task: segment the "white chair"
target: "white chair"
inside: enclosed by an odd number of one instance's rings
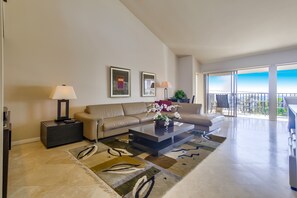
[[[297,96],[286,96],[288,97],[284,97],[284,103],[285,107],[288,107],[288,105],[293,104],[297,104]]]
[[[297,96],[286,96],[288,97],[284,97],[284,107],[287,108],[288,116],[288,130],[291,131],[291,129],[295,129],[295,116],[290,115],[290,112],[288,108],[288,105],[293,104],[297,104]]]

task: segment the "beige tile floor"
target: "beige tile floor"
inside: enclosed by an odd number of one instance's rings
[[[12,149],[10,153],[8,191],[8,197],[32,198],[43,197],[53,198],[64,197],[79,198],[83,197],[86,198],[99,197],[117,197],[117,194],[104,183],[105,182],[100,181],[89,172],[84,169],[80,164],[76,163],[67,151],[72,148],[78,147],[88,143],[86,140],[81,142],[49,149],[46,149],[41,142],[27,144],[15,146]]]
[[[208,157],[180,182],[164,196],[169,198],[176,197],[186,197],[213,198],[224,197],[228,198],[239,197],[269,197],[274,198],[297,197],[297,193],[291,190],[288,181],[288,156],[286,122],[273,122],[261,119],[245,118],[229,118],[226,122],[222,129],[218,134],[228,137],[226,141],[213,153]],[[8,197],[14,198],[19,197],[23,198],[30,197],[69,197],[73,198],[78,197],[117,197],[117,195],[105,184],[83,168],[80,164],[76,164],[67,152],[70,148],[74,148],[88,143],[84,141],[76,143],[50,149],[46,149],[40,142],[14,146],[10,153],[9,180]]]

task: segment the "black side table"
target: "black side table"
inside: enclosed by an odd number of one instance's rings
[[[8,169],[9,163],[8,165],[9,159],[9,151],[11,148],[11,123],[7,123],[3,128],[3,170],[2,168],[3,172],[2,179],[3,177],[2,190],[2,197],[5,198],[7,197],[7,193],[8,175]]]
[[[44,121],[42,122],[41,123],[41,128],[40,135],[42,143],[47,147],[45,148],[49,148],[66,144],[81,141],[83,140],[83,123],[79,121],[77,121],[73,123],[69,123],[50,121]]]

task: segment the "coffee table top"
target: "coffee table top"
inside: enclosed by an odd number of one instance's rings
[[[165,128],[155,128],[155,124],[153,123],[140,126],[131,128],[130,127],[129,132],[143,138],[151,140],[156,142],[160,142],[162,141],[170,138],[177,135],[188,131],[194,129],[194,125],[185,123],[175,122],[173,127],[169,127],[167,131]]]

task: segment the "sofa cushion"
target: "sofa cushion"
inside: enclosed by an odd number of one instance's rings
[[[140,123],[138,119],[134,117],[128,116],[118,116],[116,117],[108,118],[104,119],[103,124],[103,130],[105,131],[127,126],[129,125],[138,124]]]
[[[129,116],[137,117],[135,118],[139,119],[140,123],[151,121],[153,121],[153,116],[154,118],[155,113],[151,113],[153,112],[149,113],[144,113],[131,115]]]
[[[138,114],[142,113],[147,112],[147,108],[146,103],[142,102],[138,102],[136,103],[124,103],[122,104],[125,115],[131,115]]]
[[[121,104],[105,104],[103,105],[91,105],[87,106],[85,112],[93,115],[98,118],[109,118],[119,116],[124,116],[124,112]]]
[[[181,103],[179,104],[180,108],[179,106],[178,111],[181,115],[182,113],[195,114],[200,114],[201,110],[201,106],[202,106],[201,104],[197,104],[185,103]]]
[[[217,114],[213,114],[199,115],[183,113],[182,115],[181,113],[181,119],[178,121],[182,122],[189,123],[197,125],[207,126],[208,127],[219,122],[222,122],[224,120],[224,116]]]

